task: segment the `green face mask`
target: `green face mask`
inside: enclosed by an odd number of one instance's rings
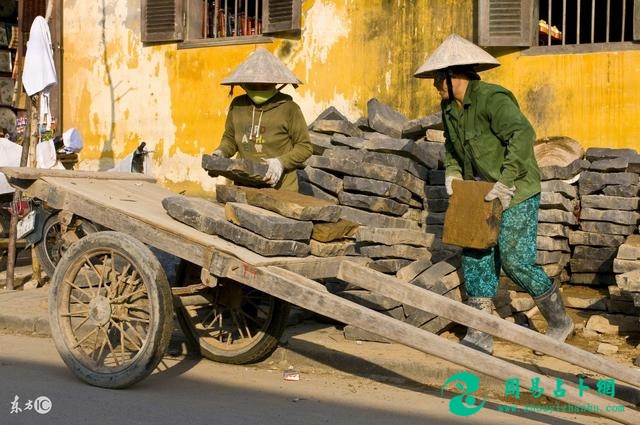
[[[267,90],[254,90],[244,89],[249,97],[255,104],[259,105],[264,103],[274,96],[278,92],[275,88]]]

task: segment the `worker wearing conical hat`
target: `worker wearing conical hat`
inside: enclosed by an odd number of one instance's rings
[[[496,295],[501,267],[507,276],[530,293],[548,323],[547,335],[563,342],[573,330],[573,323],[567,314],[558,288],[536,262],[537,249],[536,245],[538,213],[541,188],[539,168],[533,152],[535,133],[530,123],[522,113],[513,94],[501,86],[480,81],[479,72],[499,66],[499,61],[471,42],[455,34],[448,37],[427,59],[413,75],[418,78],[433,78],[433,84],[440,96],[445,138],[445,187],[450,196],[453,192],[452,183],[455,179],[480,180],[495,183],[484,200],[498,199],[502,205],[503,212],[497,246],[484,250],[464,248],[462,252],[462,269],[468,305],[491,314],[492,298]],[[489,353],[493,352],[493,341],[490,335],[469,328],[461,343]]]
[[[306,122],[300,108],[289,95],[279,92],[287,83],[297,87],[301,82],[280,60],[264,48],[258,48],[226,78],[220,83],[233,87],[238,84],[246,93],[236,97],[232,100],[227,116],[224,133],[220,145],[213,154],[228,157],[238,154],[239,158],[266,161],[269,165],[266,182],[277,189],[298,190],[297,170],[313,152]]]

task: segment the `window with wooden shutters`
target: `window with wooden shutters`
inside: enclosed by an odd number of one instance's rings
[[[284,34],[299,35],[301,28],[301,1],[292,0],[263,0],[265,11],[265,20],[263,34]]]
[[[483,46],[539,46],[543,47],[588,45],[604,49],[618,49],[623,42],[635,49],[640,47],[628,42],[640,40],[640,0],[478,0],[478,33],[479,44]]]
[[[479,0],[478,5],[478,20],[479,44],[482,46],[532,46],[535,39],[536,32],[533,23],[537,21],[536,14],[537,1],[533,0]]]
[[[184,40],[184,4],[183,0],[141,0],[141,24],[142,32],[141,36],[143,42],[157,42],[180,41]]]
[[[266,42],[270,41],[270,37],[284,37],[299,36],[301,31],[301,0],[142,0],[142,36],[143,42],[181,41],[179,48],[189,48],[216,45],[227,45]]]

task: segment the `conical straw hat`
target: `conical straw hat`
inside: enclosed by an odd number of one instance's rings
[[[227,77],[220,83],[223,85],[238,85],[246,83],[263,83],[286,84],[298,85],[302,83],[279,59],[266,49],[262,48],[258,48],[243,62]]]
[[[435,71],[444,69],[449,67],[463,65],[472,65],[476,72],[487,70],[501,65],[498,60],[473,43],[453,33],[445,39],[442,43],[426,60],[414,74],[414,77],[421,78],[434,78]]]

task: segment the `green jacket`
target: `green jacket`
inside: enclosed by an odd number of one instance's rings
[[[302,111],[290,96],[279,92],[273,98],[258,107],[245,95],[238,96],[232,100],[226,120],[225,129],[219,148],[228,158],[238,153],[238,158],[257,160],[276,157],[280,160],[284,169],[283,176],[274,188],[298,191],[297,169],[312,155],[312,147],[308,130]]]
[[[445,159],[446,175],[461,175],[465,180],[476,179],[491,182],[500,181],[508,187],[516,186],[515,193],[510,205],[516,205],[541,191],[540,173],[533,149],[535,133],[530,123],[522,113],[513,94],[503,87],[472,79],[467,87],[462,110],[458,110],[454,102],[443,100],[441,104],[445,136]]]

